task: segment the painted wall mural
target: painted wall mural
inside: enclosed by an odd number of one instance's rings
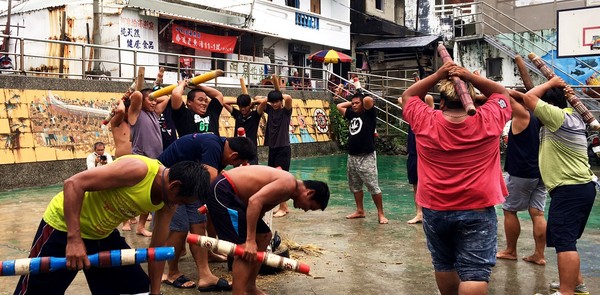
[[[550,65],[554,64],[555,69],[555,73],[571,85],[591,85],[600,86],[600,51],[598,56],[588,56],[576,58],[571,57],[567,58],[558,58],[556,50],[552,50],[547,54],[541,57]],[[589,89],[584,89],[585,93],[592,97],[600,97],[600,96]],[[556,32],[552,35],[546,37],[548,40],[556,44]],[[600,88],[596,88],[596,92],[600,92]]]
[[[0,89],[0,164],[6,164],[75,159],[84,159],[92,150],[92,145],[98,141],[105,142],[108,153],[113,154],[114,148],[110,127],[100,124],[113,105],[122,97],[122,93],[39,90]],[[319,142],[330,141],[329,128],[329,102],[320,100],[306,100],[294,99],[290,133],[295,139],[292,143]],[[224,136],[233,136],[235,123],[233,117],[224,109],[220,118],[220,133]],[[259,127],[258,141],[261,146],[264,141],[264,132],[266,128],[266,114]]]

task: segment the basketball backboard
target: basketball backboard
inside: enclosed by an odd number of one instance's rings
[[[600,21],[600,6],[561,10],[557,10],[557,57],[571,57],[595,55],[600,55]]]

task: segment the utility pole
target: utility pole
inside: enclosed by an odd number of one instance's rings
[[[1,50],[2,52],[6,52],[8,51],[8,47],[9,39],[8,35],[10,35],[11,12],[12,6],[12,0],[8,0],[8,3],[7,20],[5,29],[3,33],[7,36],[3,38],[3,42]]]
[[[257,0],[253,0],[251,4],[250,12],[246,18],[245,22],[243,26],[243,28],[249,28],[250,25],[252,21],[253,8],[254,10],[255,2]]]
[[[100,21],[100,0],[93,0],[93,33],[92,37],[94,45],[101,45],[100,26],[101,26]],[[99,63],[100,55],[100,48],[93,48],[93,52],[94,52],[93,56],[94,62],[93,70],[95,75],[99,75],[100,69],[100,61]]]

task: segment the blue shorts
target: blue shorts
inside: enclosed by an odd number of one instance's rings
[[[546,238],[548,247],[554,247],[557,253],[569,251],[577,251],[576,244],[578,239],[581,237],[593,206],[596,194],[595,183],[590,182],[586,184],[557,186],[550,193],[551,200],[548,215]]]
[[[547,191],[541,178],[524,178],[513,176],[507,173],[505,179],[506,184],[509,194],[506,198],[502,206],[503,210],[514,212],[528,210],[528,208],[533,208],[543,212],[545,209]]]
[[[417,164],[417,155],[408,154],[406,165],[407,167],[407,175],[409,184],[416,184],[418,183]]]
[[[494,206],[479,210],[455,211],[439,211],[423,208],[423,227],[426,235],[428,247],[431,253],[433,266],[436,272],[447,272],[456,271],[461,281],[484,281],[488,283],[492,268],[496,262],[497,224],[497,219]]]
[[[201,214],[197,211],[204,203],[197,201],[191,204],[182,204],[178,205],[174,214],[171,220],[169,227],[171,231],[180,232],[189,232],[190,228],[190,225],[195,224],[206,223],[207,219],[206,215]]]
[[[247,206],[238,198],[235,186],[228,180],[225,171],[211,183],[211,192],[207,200],[207,208],[219,239],[229,241],[238,244],[244,244],[246,241],[247,226],[246,219],[246,212]],[[266,234],[272,231],[262,219],[259,219],[256,226],[256,233]]]

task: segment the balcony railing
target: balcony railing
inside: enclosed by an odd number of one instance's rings
[[[176,73],[177,78],[183,72],[187,72],[193,76],[219,68],[225,72],[224,76],[212,81],[214,86],[225,87],[239,87],[239,79],[244,78],[249,87],[260,88],[269,88],[271,75],[276,74],[283,80],[282,84],[287,84],[291,77],[291,66],[279,64],[253,61],[251,57],[245,60],[208,57],[116,47],[14,36],[9,36],[12,41],[10,48],[14,46],[15,50],[0,51],[0,57],[8,57],[12,63],[11,69],[6,66],[0,67],[0,74],[12,74],[74,79],[99,79],[126,82],[132,80],[139,67],[145,67],[147,75],[151,69],[165,68],[166,72]],[[300,74],[298,78],[301,85],[312,85],[304,87],[298,90],[324,91],[329,74],[327,70],[307,67],[293,66]],[[151,64],[143,61],[142,56],[155,56],[155,60],[161,61],[168,60],[178,61],[182,58],[191,58],[195,60],[197,65],[204,64],[205,68],[182,68],[178,63],[168,64],[161,62]],[[68,49],[69,55],[64,57],[56,56],[45,53],[49,47],[49,52],[60,52],[51,48],[58,48],[63,46]],[[302,74],[321,71],[320,75],[323,79],[306,78]],[[94,59],[90,51],[101,51],[100,58]],[[149,81],[153,81],[155,77],[145,77]],[[93,65],[99,65],[94,67],[102,70],[91,70]],[[0,34],[0,39],[7,35]]]
[[[315,16],[310,15],[298,12],[296,12],[295,15],[295,24],[299,26],[311,29],[319,30],[319,18]]]

